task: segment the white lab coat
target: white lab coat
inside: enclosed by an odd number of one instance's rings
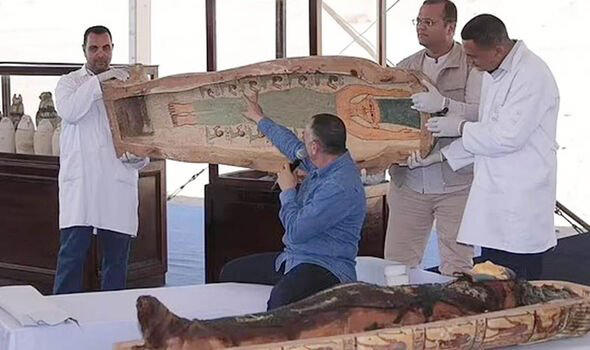
[[[465,124],[462,137],[442,150],[451,167],[455,170],[474,162],[474,178],[458,235],[457,241],[464,243],[502,250],[515,253],[538,253],[557,245],[553,219],[556,196],[556,126],[559,104],[559,93],[553,76],[546,64],[519,40],[497,70],[491,74],[485,73],[483,80],[478,122]]]
[[[133,167],[120,161],[116,155],[98,78],[82,66],[82,68],[61,77],[56,88],[56,108],[62,120],[62,128],[60,140],[59,203],[59,229],[75,226],[91,226],[136,236],[138,227],[138,169],[148,164],[148,159]]]

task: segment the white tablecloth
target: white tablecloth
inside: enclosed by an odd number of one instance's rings
[[[112,343],[140,339],[141,335],[138,328],[135,305],[138,296],[148,294],[157,297],[173,312],[189,319],[194,318],[204,319],[264,311],[272,287],[260,285],[231,283],[128,290],[112,292],[101,292],[51,296],[46,297],[78,320],[79,326],[72,323],[50,326],[22,327],[8,314],[0,310],[0,350],[57,350],[78,349],[99,350],[112,349]],[[590,335],[582,338],[570,339],[520,347],[524,350],[545,350],[554,349],[585,350],[590,349]],[[410,270],[410,283],[444,282],[448,278],[435,274],[417,270]]]
[[[103,350],[112,349],[113,343],[117,342],[142,339],[138,327],[135,304],[138,296],[147,294],[155,296],[172,311],[187,318],[214,318],[262,311],[266,309],[266,303],[272,287],[260,285],[229,283],[128,290],[111,292],[98,292],[51,296],[46,297],[78,320],[79,326],[73,323],[52,326],[22,327],[9,315],[0,310],[0,350],[63,350],[72,349]]]

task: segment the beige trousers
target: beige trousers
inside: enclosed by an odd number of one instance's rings
[[[439,267],[440,272],[446,275],[451,275],[455,272],[467,271],[472,268],[474,251],[473,246],[457,243],[456,239],[469,192],[469,188],[464,189],[456,192],[443,194],[424,194],[413,191],[406,186],[398,187],[391,181],[388,197],[389,216],[385,242],[384,258],[401,262],[411,267],[419,265],[423,257],[427,242],[435,219],[441,263]]]

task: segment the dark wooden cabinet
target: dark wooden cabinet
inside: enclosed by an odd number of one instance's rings
[[[59,157],[0,153],[0,285],[19,284],[31,284],[45,294],[51,294],[59,245],[58,210],[58,186],[57,179],[59,168]],[[140,222],[138,236],[132,243],[128,276],[127,287],[152,287],[164,285],[167,268],[165,166],[165,160],[152,160],[151,164],[140,172],[139,189],[140,202],[139,209]],[[86,263],[85,286],[87,290],[98,290],[100,286],[100,254],[94,241]]]
[[[283,250],[281,239],[284,229],[278,217],[280,206],[278,189],[272,190],[273,181],[265,178],[266,173],[255,171],[243,171],[213,178],[205,188],[205,239],[206,279],[207,283],[217,281],[221,269],[225,263],[233,259],[250,254]],[[382,257],[387,219],[387,208],[386,195],[388,183],[365,187],[368,210],[359,247],[359,255],[366,255]]]

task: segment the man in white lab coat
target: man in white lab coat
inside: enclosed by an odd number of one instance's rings
[[[538,279],[542,271],[542,254],[557,244],[553,219],[556,196],[556,127],[559,104],[559,93],[553,76],[546,64],[521,41],[510,40],[503,22],[493,15],[486,14],[475,17],[466,24],[461,33],[466,54],[479,69],[486,72],[483,79],[478,123],[449,118],[432,118],[426,127],[433,132],[445,135],[462,135],[461,139],[442,149],[442,153],[454,170],[474,162],[474,179],[460,228],[457,240],[464,243],[482,246],[482,257],[515,270],[518,276],[527,279]],[[408,161],[415,167],[439,161],[440,156],[421,159],[415,153]]]
[[[97,234],[102,251],[101,289],[106,290],[123,289],[125,285],[131,238],[137,235],[138,221],[138,170],[147,164],[149,160],[126,154],[122,159],[118,159],[115,152],[102,95],[100,82],[112,79],[126,80],[129,75],[125,70],[110,67],[113,45],[110,31],[104,26],[95,26],[87,29],[84,34],[83,49],[87,61],[82,68],[61,77],[55,91],[57,111],[62,119],[62,131],[60,139],[59,206],[60,243],[54,287],[54,294],[79,292],[83,290],[83,269],[93,233]]]

